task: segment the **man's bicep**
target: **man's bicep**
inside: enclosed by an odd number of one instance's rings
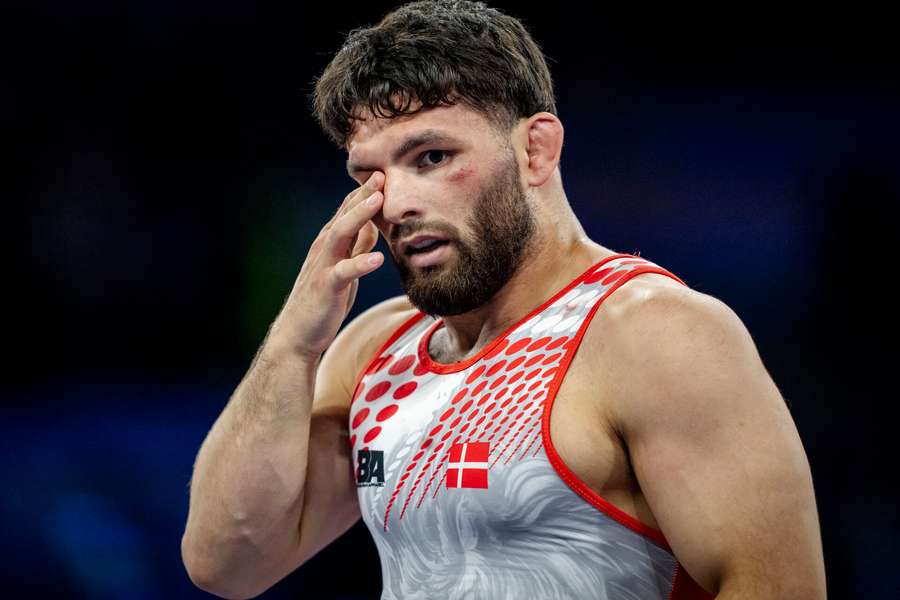
[[[781,597],[774,594],[810,593],[799,597],[813,597],[823,580],[819,531],[809,467],[797,431],[780,393],[763,366],[752,340],[736,315],[718,301],[708,298],[676,302],[664,311],[650,310],[648,332],[656,329],[653,341],[644,348],[640,377],[633,377],[634,384],[624,416],[623,429],[634,470],[645,498],[675,554],[695,580],[711,592],[739,591],[742,597]],[[655,311],[659,317],[658,326],[653,325]]]

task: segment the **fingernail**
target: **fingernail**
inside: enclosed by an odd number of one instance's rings
[[[368,261],[369,264],[374,265],[379,264],[381,261],[381,255],[377,253],[369,256]]]
[[[371,196],[367,198],[366,202],[365,202],[367,206],[371,206],[375,204],[377,199],[376,197],[378,193],[379,192],[374,192]]]

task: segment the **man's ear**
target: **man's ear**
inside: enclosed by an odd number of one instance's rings
[[[521,135],[520,140],[523,145],[520,150],[522,154],[521,159],[526,163],[522,165],[522,173],[528,185],[532,187],[540,187],[549,179],[559,164],[564,134],[562,123],[555,115],[547,112],[539,112],[520,124]]]

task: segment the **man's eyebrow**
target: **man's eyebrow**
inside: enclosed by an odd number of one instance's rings
[[[434,143],[459,143],[457,139],[446,133],[439,130],[429,129],[412,135],[404,140],[401,144],[394,152],[392,156],[392,162],[396,162],[412,151],[421,146]],[[352,176],[360,172],[374,171],[380,169],[378,167],[356,164],[348,160],[346,165],[348,173]]]

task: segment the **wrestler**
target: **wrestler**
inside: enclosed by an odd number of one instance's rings
[[[566,199],[559,166],[564,137],[544,56],[520,22],[478,2],[417,2],[396,9],[375,26],[354,31],[316,83],[315,114],[328,135],[348,153],[348,172],[358,183],[315,240],[287,299],[253,361],[198,453],[181,553],[195,585],[226,598],[255,597],[298,567],[362,518],[374,537],[382,563],[383,598],[824,599],[825,581],[819,528],[809,466],[794,423],[744,324],[724,302],[692,289],[675,274],[644,257],[616,252],[589,239]],[[361,277],[381,267],[385,256],[373,250],[379,234],[385,238],[406,294],[375,305],[345,325]]]

